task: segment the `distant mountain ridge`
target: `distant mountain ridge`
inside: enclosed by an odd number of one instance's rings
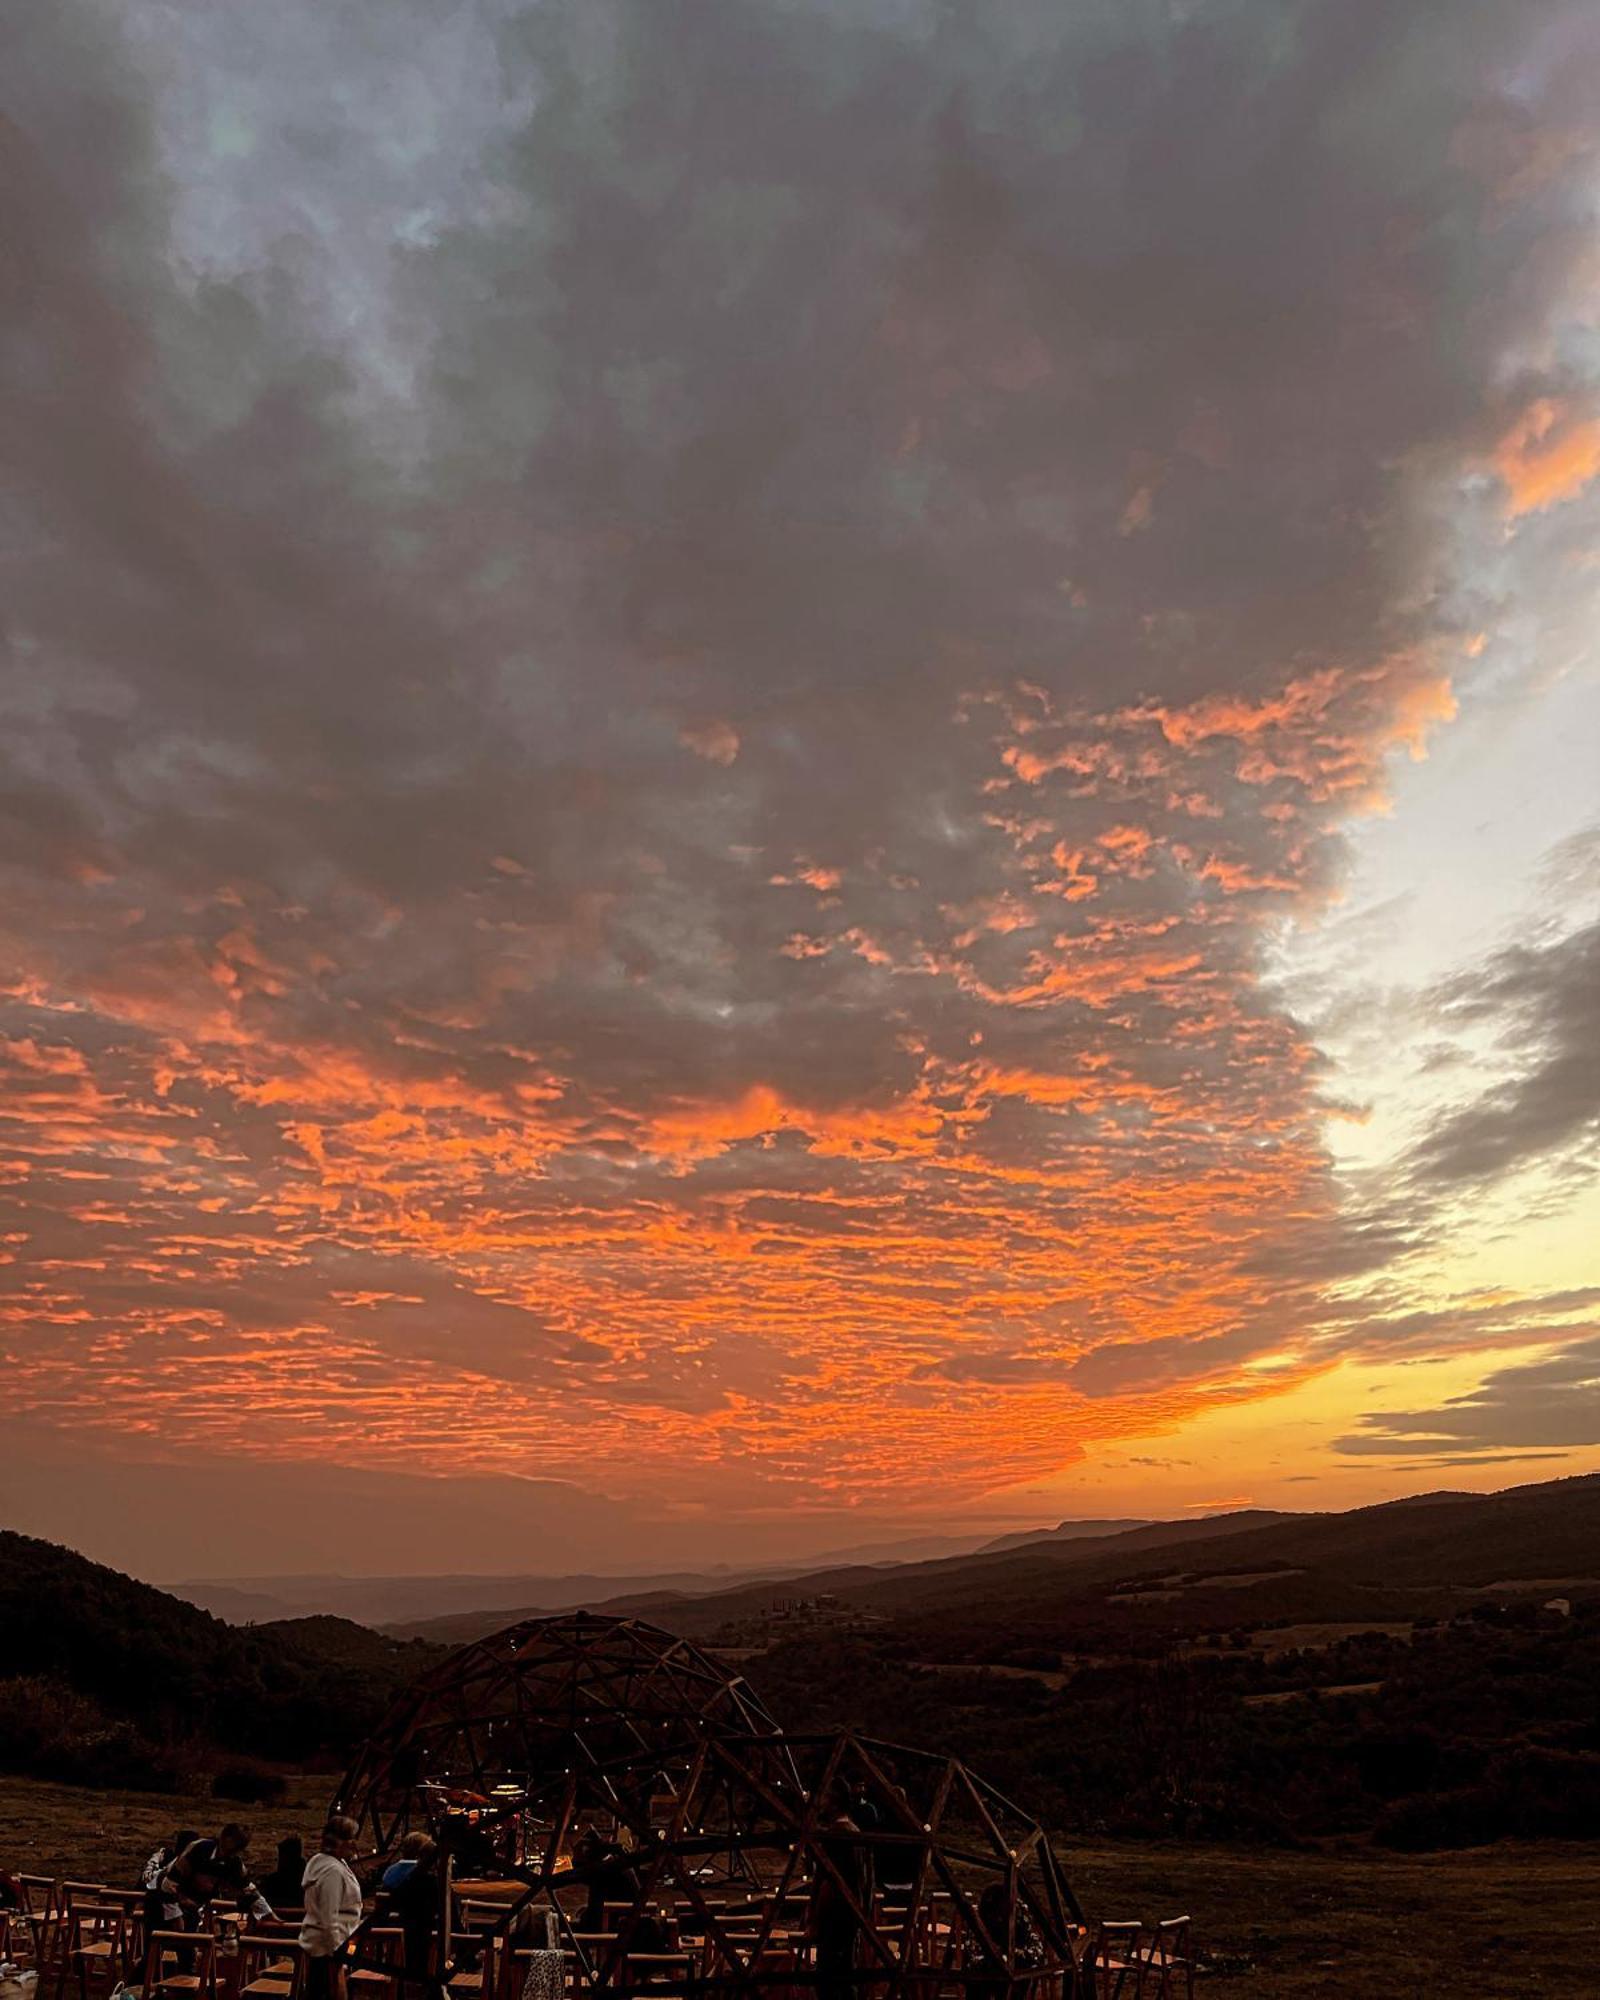
[[[1525,1513],[1585,1516],[1586,1495],[1600,1487],[1593,1476],[1482,1495],[1442,1490],[1347,1513],[1303,1514],[1251,1509],[1173,1521],[1064,1520],[1053,1526],[988,1538],[940,1537],[867,1545],[820,1563],[746,1570],[625,1576],[350,1578],[244,1579],[178,1586],[179,1594],[237,1621],[335,1613],[401,1636],[459,1645],[521,1619],[578,1607],[648,1618],[698,1638],[771,1616],[786,1599],[832,1597],[845,1612],[887,1617],[936,1616],[981,1595],[997,1617],[1037,1622],[1042,1607],[1061,1600],[1097,1601],[1101,1593],[1151,1574],[1166,1552],[1187,1571],[1236,1571],[1252,1562],[1264,1570],[1305,1572],[1296,1582],[1283,1575],[1270,1593],[1285,1615],[1376,1615],[1391,1606],[1381,1593],[1490,1582],[1518,1575],[1600,1574],[1600,1536],[1564,1535],[1555,1519],[1534,1536]],[[895,1560],[890,1551],[930,1548],[938,1552]],[[1205,1606],[1186,1584],[1196,1623]],[[1157,1604],[1161,1599],[1135,1594],[1119,1602]]]
[[[748,1576],[772,1574],[768,1569],[607,1576],[595,1574],[494,1576],[348,1577],[337,1575],[188,1580],[164,1586],[174,1595],[234,1624],[332,1615],[377,1628],[462,1613],[519,1613],[530,1610],[560,1611],[635,1591],[668,1590],[690,1593],[723,1589]]]
[[[985,1543],[975,1552],[981,1554],[998,1553],[1009,1549],[1042,1542],[1094,1539],[1158,1525],[1169,1525],[1140,1517],[1127,1519],[1067,1519],[1050,1528],[1019,1531],[1000,1536]]]
[[[949,1559],[1009,1544],[1010,1540],[1113,1533],[1141,1523],[1083,1520],[993,1540],[984,1533],[920,1535],[826,1551],[797,1561],[662,1572],[487,1575],[355,1576],[328,1574],[186,1579],[161,1586],[173,1594],[235,1625],[331,1614],[379,1627],[410,1627],[433,1621],[499,1613],[529,1615],[595,1605],[638,1594],[703,1595],[759,1581],[804,1575],[838,1567]]]
[[[1396,1615],[1423,1597],[1511,1580],[1600,1575],[1600,1475],[1584,1475],[1485,1495],[1432,1493],[1342,1513],[1300,1514],[1248,1510],[1178,1522],[1159,1522],[1104,1536],[1042,1538],[1014,1547],[885,1568],[855,1565],[733,1586],[693,1596],[657,1591],[612,1599],[592,1608],[650,1619],[699,1639],[772,1616],[784,1602],[799,1598],[832,1599],[839,1613],[928,1622],[969,1615],[976,1604],[997,1625],[1040,1626],[1102,1606],[1113,1596],[1154,1629],[1172,1621],[1201,1628],[1250,1616],[1354,1617]],[[457,1644],[493,1628],[469,1616],[399,1630]],[[1255,1572],[1271,1585],[1268,1599],[1252,1603],[1235,1579]],[[1172,1610],[1163,1579],[1181,1573],[1188,1604]],[[1206,1576],[1218,1579],[1209,1591],[1195,1587]]]
[[[931,1585],[936,1591],[948,1580],[958,1598],[969,1579],[987,1581],[997,1565],[1026,1556],[1052,1564],[1086,1559],[1097,1550],[1125,1556],[1151,1544],[1176,1546],[1191,1538],[1226,1535],[1234,1522],[1240,1530],[1292,1517],[1257,1510],[1177,1522],[1154,1522],[1104,1535],[1090,1533],[1060,1536],[1047,1529],[1018,1549],[983,1550],[892,1565],[855,1563],[751,1579],[693,1592],[657,1588],[587,1601],[584,1607],[610,1615],[642,1617],[688,1635],[703,1636],[732,1621],[769,1614],[786,1601],[807,1597],[830,1597],[872,1608],[895,1604]],[[460,1645],[495,1631],[504,1620],[491,1611],[477,1611],[418,1621],[398,1621],[386,1628],[395,1634]]]

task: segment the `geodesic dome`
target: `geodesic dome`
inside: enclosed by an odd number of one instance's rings
[[[579,1612],[520,1623],[452,1654],[400,1696],[363,1748],[340,1786],[336,1806],[360,1820],[364,1836],[385,1852],[412,1826],[437,1824],[449,1811],[481,1813],[504,1866],[521,1862],[524,1839],[519,1821],[528,1800],[574,1772],[601,1782],[609,1772],[631,1771],[630,1783],[656,1792],[672,1788],[669,1766],[683,1766],[706,1736],[774,1736],[778,1727],[739,1675],[695,1646],[642,1621]]]
[[[627,1998],[662,1983],[728,1996],[784,1996],[813,1986],[842,1995],[864,1989],[874,2000],[933,2000],[940,1994],[1068,1995],[1073,1991],[1080,1910],[1041,1826],[955,1759],[845,1734],[815,1736],[707,1735],[675,1769],[669,1794],[653,1757],[636,1769],[569,1770],[527,1801],[540,1832],[514,1871],[528,1888],[498,1928],[514,1940],[535,1905],[550,1909],[572,1964],[572,1989]],[[597,1826],[625,1859],[623,1900],[607,1903],[603,1936],[583,1926],[585,1880],[573,1857],[578,1835]]]

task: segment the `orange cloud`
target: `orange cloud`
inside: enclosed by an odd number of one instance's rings
[[[679,732],[679,741],[697,755],[717,764],[728,766],[736,762],[741,746],[739,732],[725,720],[714,718],[683,725]]]
[[[1600,474],[1600,418],[1586,417],[1554,398],[1535,400],[1501,438],[1491,461],[1505,488],[1504,511],[1511,520],[1548,509],[1577,496]]]

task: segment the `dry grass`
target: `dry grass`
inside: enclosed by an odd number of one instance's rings
[[[131,1887],[152,1849],[182,1826],[209,1833],[232,1818],[253,1828],[251,1859],[263,1873],[273,1865],[277,1840],[298,1831],[312,1847],[335,1784],[333,1777],[290,1777],[286,1798],[274,1804],[248,1807],[202,1795],[171,1795],[78,1788],[13,1777],[0,1777],[0,1866]]]
[[[1062,1850],[1069,1878],[1092,1917],[1193,1915],[1198,1945],[1213,1969],[1202,1990],[1243,2000],[1309,2000],[1315,1995],[1395,2000],[1523,2000],[1523,1996],[1600,1992],[1599,1850],[1571,1843],[1510,1844],[1453,1855],[1407,1857],[1363,1848],[1297,1853],[1195,1846],[1096,1843]],[[270,1866],[276,1839],[288,1832],[315,1834],[334,1782],[323,1776],[291,1779],[287,1798],[274,1806],[242,1809],[212,1799],[98,1791],[0,1777],[0,1866],[131,1883],[150,1849],[180,1823],[208,1829],[233,1816],[252,1824],[259,1866]]]
[[[1105,1917],[1193,1915],[1197,1946],[1216,1968],[1202,1989],[1216,1994],[1307,2000],[1314,1996],[1361,1996],[1361,2000],[1522,2000],[1522,1996],[1600,1993],[1600,1850],[1577,1843],[1506,1844],[1455,1854],[1412,1857],[1367,1848],[1298,1854],[1195,1846],[1096,1845],[1063,1850],[1066,1872],[1089,1913]]]

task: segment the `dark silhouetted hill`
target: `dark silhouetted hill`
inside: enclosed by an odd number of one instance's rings
[[[393,1639],[346,1621],[326,1617],[237,1629],[168,1594],[49,1542],[0,1531],[0,1766],[108,1782],[152,1782],[184,1762],[205,1761],[216,1748],[298,1760],[343,1754],[366,1734],[395,1692],[437,1654],[427,1645]]]

